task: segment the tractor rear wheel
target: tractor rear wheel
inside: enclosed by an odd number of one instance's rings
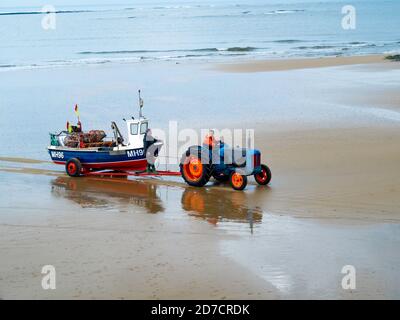
[[[81,163],[78,159],[74,158],[72,158],[66,162],[66,171],[69,176],[74,177],[78,177],[81,175],[82,167]]]
[[[180,171],[182,176],[186,183],[191,186],[200,187],[204,186],[209,180],[211,176],[212,168],[207,158],[202,157],[202,153],[200,147],[198,150],[188,149],[182,157],[180,165]]]
[[[242,190],[246,187],[247,183],[247,176],[241,175],[241,174],[234,171],[230,174],[230,178],[229,178],[232,188],[236,190]]]
[[[268,185],[271,180],[272,176],[271,171],[268,166],[267,166],[263,164],[261,166],[261,172],[253,175],[256,181],[259,185]]]

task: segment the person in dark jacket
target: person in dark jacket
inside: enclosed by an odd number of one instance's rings
[[[143,143],[144,141],[144,149],[146,156],[147,162],[147,166],[146,171],[155,173],[156,171],[154,163],[155,163],[155,157],[157,156],[158,150],[159,149],[154,150],[150,150],[151,145],[158,141],[158,140],[153,137],[152,134],[150,127],[145,133]]]

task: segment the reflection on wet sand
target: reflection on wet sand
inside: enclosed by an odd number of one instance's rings
[[[118,179],[114,178],[72,178],[64,176],[52,180],[52,194],[57,197],[62,197],[78,204],[84,208],[119,208],[131,205],[138,206],[145,209],[149,213],[170,212],[183,211],[194,217],[203,219],[213,225],[219,225],[229,222],[248,224],[252,233],[254,224],[262,223],[262,210],[258,207],[251,206],[253,196],[244,192],[233,192],[229,190],[209,188],[177,187],[171,188],[147,181],[130,180],[125,178]],[[177,206],[180,198],[181,210]]]
[[[52,181],[52,194],[71,200],[85,208],[90,207],[112,207],[114,204],[111,200],[117,199],[120,204],[132,204],[146,209],[147,213],[154,213],[163,212],[164,208],[161,201],[156,192],[158,187],[153,184],[146,183],[124,179],[98,178],[81,178],[59,177]]]
[[[190,215],[203,218],[212,224],[217,225],[218,222],[225,221],[231,221],[245,223],[249,223],[251,229],[252,231],[254,223],[261,223],[262,217],[262,212],[258,207],[251,208],[246,205],[248,202],[248,195],[244,192],[228,192],[221,190],[216,190],[201,188],[186,188],[182,195],[181,201],[183,209],[189,212]]]

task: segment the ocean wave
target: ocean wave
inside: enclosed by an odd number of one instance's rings
[[[275,10],[266,12],[263,14],[267,15],[271,15],[286,14],[290,14],[302,12],[306,11],[303,9],[294,9],[290,10],[280,9],[279,10]]]
[[[30,15],[45,14],[52,13],[61,14],[80,13],[84,13],[95,12],[92,10],[58,10],[56,11],[26,11],[6,12],[0,12],[0,16],[4,16],[21,15]]]
[[[46,11],[20,11],[0,12],[0,16],[21,15],[37,15],[51,13],[62,14],[87,13],[98,12],[119,11],[146,10],[158,10],[185,9],[208,8],[212,8],[216,6],[214,5],[168,5],[166,6],[157,6],[149,8],[143,7],[131,7],[108,9],[104,8],[100,9],[76,9],[66,10]],[[213,18],[222,17],[227,17],[245,15],[265,15],[286,14],[297,13],[307,11],[303,9],[280,9],[266,12],[254,12],[250,10],[245,10],[237,13],[208,15],[190,16],[192,18],[215,17]]]
[[[200,52],[215,52],[219,51],[219,49],[214,47],[209,47],[211,48],[203,48],[197,49],[185,50],[181,50],[184,51]]]
[[[352,41],[354,42],[350,42],[347,44],[354,45],[362,45],[366,44],[366,42]]]
[[[317,50],[334,49],[349,50],[359,48],[373,48],[377,46],[376,44],[370,43],[352,42],[350,43],[341,44],[335,45],[323,45],[305,46],[301,46],[295,47],[292,49],[303,50]]]
[[[174,49],[128,50],[111,50],[87,51],[75,52],[76,55],[64,60],[52,60],[38,62],[34,61],[30,64],[18,64],[13,61],[4,61],[0,66],[0,71],[27,69],[53,68],[86,65],[117,64],[122,64],[137,63],[151,61],[173,61],[178,63],[178,61],[193,60],[215,61],[237,57],[251,57],[251,59],[286,58],[337,56],[344,55],[348,56],[375,53],[385,53],[389,50],[398,50],[397,40],[392,42],[379,42],[375,43],[371,42],[355,41],[337,43],[321,40],[315,43],[310,40],[292,39],[281,39],[277,40],[264,41],[265,46],[261,45],[256,47],[250,46],[241,46],[211,47],[183,49],[179,48]],[[290,43],[307,42],[307,45],[297,46],[291,46]],[[286,43],[290,45],[287,46],[271,44],[272,43]],[[381,49],[382,45],[386,50]],[[266,44],[268,42],[272,45]]]
[[[324,52],[327,54],[332,54],[333,50],[338,51],[343,51],[356,53],[360,53],[361,51],[365,53],[371,53],[374,48],[381,47],[389,47],[393,45],[392,43],[373,43],[358,41],[354,41],[352,42],[328,44],[320,44],[309,46],[303,46],[293,47],[292,49],[296,50],[300,50],[304,52],[311,52],[313,51]]]
[[[134,57],[136,58],[114,59],[79,59],[48,61],[39,63],[12,65],[0,65],[0,71],[17,70],[45,69],[51,68],[68,67],[86,65],[98,65],[115,62],[123,62],[127,63],[132,62],[139,62],[144,59],[140,57]]]
[[[257,48],[253,47],[232,47],[228,48],[224,50],[221,51],[236,52],[248,52],[257,50]]]
[[[233,48],[219,49],[209,48],[213,50],[203,53],[202,49],[191,50],[186,50],[187,54],[179,54],[179,51],[157,51],[159,52],[166,53],[156,56],[148,55],[144,55],[151,50],[138,50],[132,52],[138,53],[143,53],[136,56],[118,57],[105,57],[80,59],[60,60],[55,60],[37,63],[27,64],[4,64],[0,65],[0,71],[35,69],[53,68],[66,67],[71,67],[85,65],[89,66],[92,65],[99,65],[112,63],[123,64],[135,63],[149,61],[178,61],[188,59],[204,59],[216,57],[227,57],[242,56],[248,53],[245,51],[239,51],[240,47],[231,47]],[[107,53],[126,52],[131,52],[133,51],[102,51]],[[84,54],[93,54],[93,52],[81,52]],[[97,54],[101,54],[101,52],[97,52]],[[172,54],[165,54],[169,52]]]
[[[173,5],[169,6],[156,6],[151,8],[155,10],[172,9],[188,9],[193,8],[193,6],[187,5]],[[196,7],[198,7],[197,5]]]
[[[313,46],[302,46],[296,47],[293,49],[306,50],[317,50],[328,49],[337,48],[337,46],[331,45],[317,45]]]
[[[306,42],[306,40],[290,39],[284,39],[280,40],[276,40],[272,41],[269,42],[278,43],[286,43],[288,44],[293,43],[297,43]]]
[[[248,46],[246,47],[238,47],[218,48],[212,47],[208,48],[186,49],[179,49],[157,50],[122,50],[100,51],[86,51],[78,52],[78,54],[83,55],[111,55],[115,54],[117,55],[132,54],[161,53],[184,52],[202,52],[206,53],[213,52],[249,52],[254,51],[261,48],[257,48]]]
[[[0,68],[14,68],[18,66],[14,64],[2,64],[1,66],[0,64]]]
[[[78,54],[85,55],[100,55],[119,54],[129,54],[144,53],[159,52],[161,51],[145,50],[116,50],[112,51],[86,51],[78,52]]]
[[[276,10],[265,12],[257,12],[249,10],[242,11],[240,12],[221,14],[215,13],[217,14],[201,15],[196,15],[185,17],[188,18],[229,18],[245,16],[250,16],[254,17],[258,16],[271,15],[290,14],[302,12],[307,11],[302,9],[298,9],[296,10]]]
[[[295,47],[292,49],[303,50],[315,50],[334,49],[349,50],[353,49],[355,50],[359,48],[374,48],[379,46],[383,46],[390,45],[390,43],[384,43],[380,44],[364,42],[354,41],[353,42],[334,44],[319,45],[307,46],[301,46]]]
[[[360,42],[349,42],[348,45],[350,45],[352,47],[375,47],[378,45],[374,43]]]

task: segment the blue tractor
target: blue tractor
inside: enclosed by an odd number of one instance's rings
[[[187,184],[197,187],[203,187],[212,177],[220,182],[224,182],[229,181],[233,189],[238,190],[243,190],[247,184],[247,176],[253,175],[256,181],[260,185],[267,185],[271,180],[271,172],[267,165],[261,163],[261,154],[259,150],[255,149],[238,148],[233,148],[222,142],[218,142],[215,146],[211,147],[207,145],[197,146],[191,146],[182,156],[180,164],[180,171],[183,178]]]

